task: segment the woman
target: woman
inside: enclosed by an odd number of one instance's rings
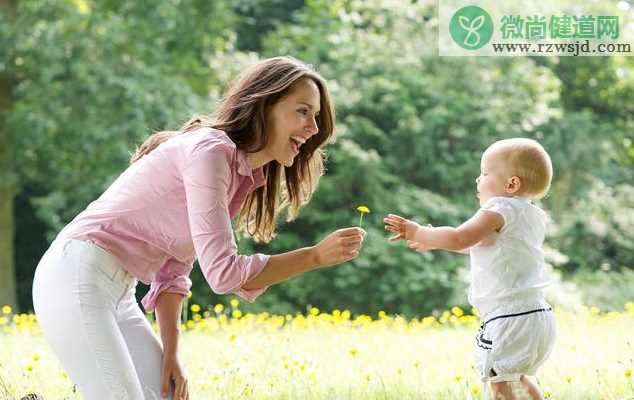
[[[33,286],[34,308],[44,335],[84,397],[90,400],[108,398],[143,399],[173,396],[177,399],[188,399],[187,382],[177,357],[181,303],[191,286],[189,275],[196,257],[212,290],[217,293],[235,293],[251,302],[269,286],[308,271],[345,262],[358,256],[365,232],[358,228],[339,229],[316,245],[277,255],[238,255],[231,223],[232,218],[237,217],[237,229],[260,241],[272,240],[280,211],[287,206],[289,220],[294,219],[315,190],[323,169],[322,147],[332,138],[334,127],[334,115],[325,81],[306,65],[292,58],[279,57],[262,61],[245,71],[231,85],[213,116],[193,118],[178,131],[157,133],[146,140],[132,157],[131,164],[99,198],[62,230],[38,265]],[[155,309],[161,337],[159,341],[136,303],[134,295],[137,280],[152,284],[142,303],[146,309]]]

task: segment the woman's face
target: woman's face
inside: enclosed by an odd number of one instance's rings
[[[268,139],[267,144],[263,151],[267,158],[274,160],[287,167],[291,167],[301,147],[307,140],[318,132],[316,120],[320,111],[320,92],[315,82],[308,78],[304,78],[295,83],[291,88],[291,92],[271,107],[267,115],[267,131]]]

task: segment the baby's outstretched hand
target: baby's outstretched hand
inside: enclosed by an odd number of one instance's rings
[[[384,220],[385,228],[388,232],[394,233],[395,235],[389,238],[389,241],[408,240],[413,240],[415,233],[418,228],[418,224],[414,222],[393,214],[389,214]]]

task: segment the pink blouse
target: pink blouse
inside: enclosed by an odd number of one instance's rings
[[[141,303],[147,309],[154,309],[159,293],[165,292],[187,294],[191,286],[189,275],[197,258],[207,281],[214,292],[221,294],[234,293],[251,302],[267,288],[244,290],[243,285],[262,271],[270,257],[261,253],[248,256],[238,255],[231,220],[236,216],[248,194],[265,183],[262,167],[251,171],[245,152],[239,149],[223,131],[205,128],[196,131],[173,137],[127,168],[98,199],[93,202],[60,232],[59,237],[90,241],[112,254],[129,273],[152,287]]]

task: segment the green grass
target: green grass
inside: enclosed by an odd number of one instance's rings
[[[290,317],[246,314],[237,319],[224,316],[207,318],[195,313],[182,335],[181,360],[187,369],[191,399],[400,399],[480,399],[482,387],[472,366],[472,346],[478,322],[473,318],[446,312],[443,317],[409,320],[387,316],[372,320],[368,316],[352,319],[341,313]],[[632,370],[634,366],[634,304],[628,303],[626,311],[606,313],[586,308],[573,312],[557,311],[559,337],[554,352],[536,377],[547,398],[571,400],[634,399]],[[0,334],[0,374],[4,387],[0,386],[0,398],[17,399],[29,393],[38,393],[46,399],[80,399],[73,391],[73,385],[61,368],[39,332],[32,316],[25,315],[4,323],[4,332]]]

